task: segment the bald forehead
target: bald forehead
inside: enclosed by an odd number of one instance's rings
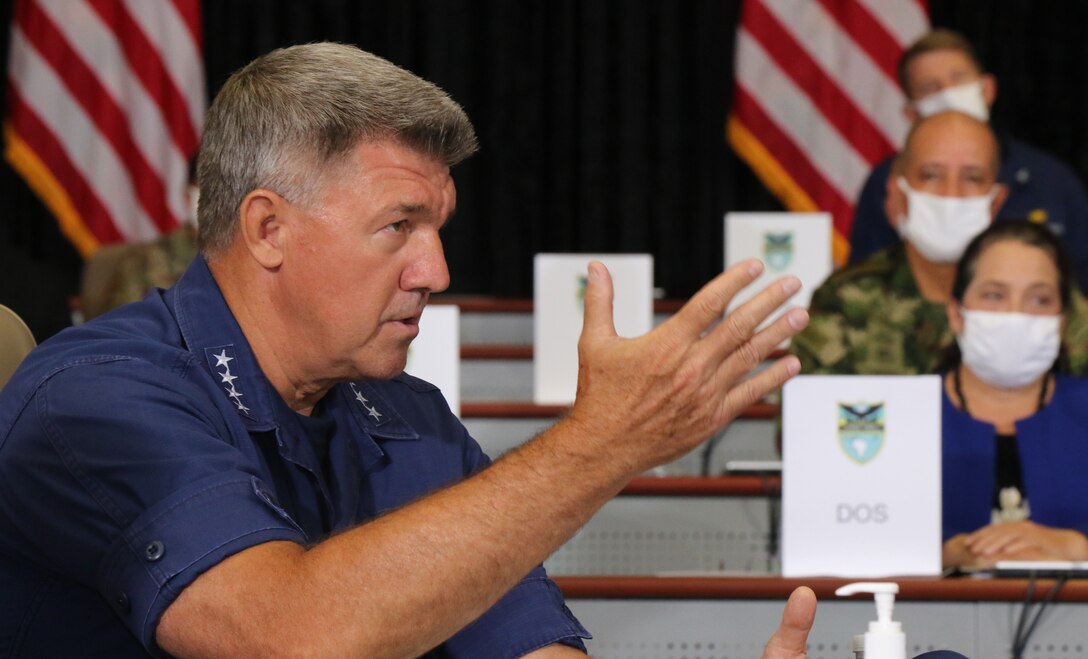
[[[980,155],[980,165],[986,166],[996,179],[999,168],[999,147],[995,135],[988,124],[960,112],[949,111],[936,114],[920,120],[913,125],[907,137],[901,156],[902,164],[907,165],[936,156],[937,146],[960,145],[973,147]]]

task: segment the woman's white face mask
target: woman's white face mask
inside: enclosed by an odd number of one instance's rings
[[[947,88],[927,96],[914,102],[914,107],[918,114],[923,118],[948,110],[961,112],[984,122],[988,122],[989,110],[983,95],[983,83],[981,79],[973,82]]]
[[[953,263],[958,260],[970,241],[989,226],[992,219],[991,210],[997,187],[984,195],[968,197],[945,197],[912,189],[901,175],[897,180],[897,184],[907,197],[907,214],[899,218],[898,230],[901,236],[912,244],[927,260],[937,263]]]
[[[1015,312],[1001,312],[961,309],[964,322],[963,331],[957,338],[964,365],[983,381],[995,387],[1013,389],[1031,384],[1050,370],[1058,356],[1061,340],[1061,315],[1038,315]]]

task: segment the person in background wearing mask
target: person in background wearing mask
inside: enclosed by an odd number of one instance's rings
[[[1047,225],[1061,240],[1071,256],[1081,290],[1088,290],[1088,198],[1080,181],[1070,168],[1050,155],[1005,135],[1000,135],[998,140],[1002,165],[996,180],[1008,189],[1007,198],[999,210],[996,220],[1023,218]],[[984,73],[971,45],[963,36],[945,29],[937,29],[923,36],[904,52],[898,67],[898,80],[909,101],[903,112],[912,123],[942,111],[957,110],[986,122],[997,92],[996,80],[993,75]],[[876,166],[866,180],[856,205],[851,236],[850,264],[859,263],[874,253],[895,243],[899,237],[884,215],[886,185],[894,158],[890,157]]]
[[[971,241],[957,267],[947,315],[957,341],[950,351],[943,393],[943,561],[946,567],[984,567],[1002,559],[1088,560],[1088,479],[1088,380],[1054,374],[1061,357],[1061,329],[1073,295],[1072,268],[1056,237],[1044,227],[1024,220],[996,223]]]
[[[863,262],[835,272],[812,294],[809,326],[792,341],[790,351],[801,358],[803,374],[918,374],[935,372],[939,357],[952,340],[943,305],[950,299],[955,263],[970,240],[987,227],[1005,196],[1005,187],[995,181],[998,168],[997,143],[987,124],[958,112],[944,112],[915,123],[888,180],[886,212],[904,239]]]
[[[944,307],[951,295],[956,263],[969,241],[987,227],[1006,196],[1006,187],[995,180],[999,165],[996,139],[987,124],[965,114],[947,110],[914,123],[888,180],[885,212],[903,240],[864,261],[835,272],[814,292],[810,305],[810,325],[792,341],[790,351],[801,359],[804,374],[933,374],[945,349],[953,342]],[[1069,371],[1078,374],[1088,373],[1088,303],[1075,294],[1065,337],[1070,348]]]

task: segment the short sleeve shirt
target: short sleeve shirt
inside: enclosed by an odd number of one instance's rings
[[[162,654],[153,641],[158,619],[180,592],[204,571],[236,552],[275,539],[310,545],[462,479],[487,465],[488,460],[432,385],[406,375],[387,381],[346,382],[331,388],[323,403],[334,428],[323,461],[263,374],[206,265],[199,257],[175,286],[50,339],[30,355],[0,395],[0,657],[65,656],[139,657]],[[489,611],[434,651],[436,657],[515,657],[558,641],[580,648],[588,634],[566,608],[556,586],[538,566]]]

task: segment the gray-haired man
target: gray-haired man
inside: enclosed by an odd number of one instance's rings
[[[0,639],[30,655],[324,656],[581,657],[584,632],[539,564],[635,475],[685,453],[799,369],[790,357],[741,382],[751,368],[806,323],[806,312],[794,310],[759,334],[753,329],[799,287],[793,278],[778,281],[711,331],[732,295],[760,274],[759,263],[744,263],[714,280],[668,323],[639,340],[620,339],[612,328],[610,275],[599,263],[590,265],[577,401],[567,418],[491,466],[433,387],[401,373],[428,295],[449,285],[439,232],[454,211],[455,192],[448,168],[475,151],[475,133],[461,109],[435,86],[348,45],[314,44],[272,52],[234,74],[210,110],[199,163],[201,253],[176,286],[48,341],[27,360],[0,397],[0,633]],[[808,590],[795,594],[766,656],[802,657],[816,603]]]

